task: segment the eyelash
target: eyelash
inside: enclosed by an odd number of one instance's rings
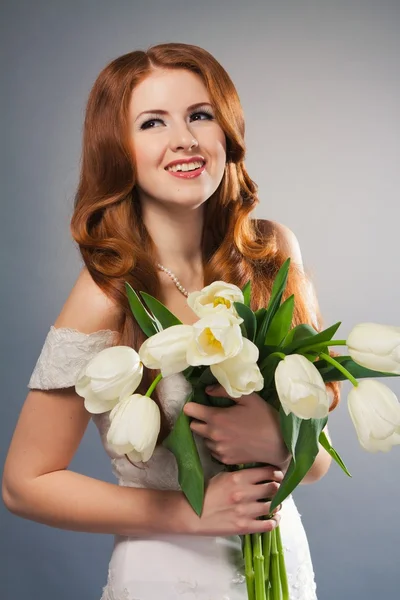
[[[213,114],[212,113],[207,111],[208,110],[203,110],[199,111],[196,111],[190,114],[191,118],[196,115],[206,115],[208,118],[208,120],[213,120],[214,118]],[[161,122],[163,120],[162,119],[158,117],[154,117],[145,121],[140,127],[140,129],[148,129],[153,127],[147,127],[148,124],[157,121]]]

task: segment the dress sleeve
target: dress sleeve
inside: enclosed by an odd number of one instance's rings
[[[74,329],[66,328],[58,328],[51,326],[44,343],[40,354],[31,376],[27,388],[43,390],[66,388],[74,386],[78,375],[87,362],[103,349],[115,345],[118,338],[118,332],[106,329],[87,334]]]

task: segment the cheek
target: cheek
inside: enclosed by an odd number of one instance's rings
[[[225,168],[226,158],[226,138],[224,133],[221,129],[218,134],[216,143],[217,149],[217,161],[218,165],[222,170]]]
[[[150,172],[150,168],[158,165],[161,160],[159,148],[154,144],[148,141],[145,143],[136,143],[133,147],[133,155],[136,168],[136,174],[138,182],[146,179]]]
[[[224,138],[220,143],[218,150],[218,163],[223,170],[225,168],[226,160],[226,145],[225,136]]]

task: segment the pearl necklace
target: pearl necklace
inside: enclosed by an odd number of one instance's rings
[[[180,282],[174,273],[159,263],[157,263],[157,267],[162,271],[166,273],[172,280],[175,284],[179,291],[186,297],[188,297],[189,293],[181,284]]]

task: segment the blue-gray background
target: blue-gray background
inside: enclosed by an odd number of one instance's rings
[[[54,321],[80,269],[80,260],[68,230],[78,173],[83,115],[88,92],[102,66],[118,55],[160,42],[179,41],[205,46],[224,65],[237,86],[247,118],[247,164],[250,175],[259,185],[261,204],[256,215],[285,223],[298,235],[306,268],[313,274],[326,324],[342,320],[340,332],[344,338],[355,323],[366,320],[400,325],[399,311],[400,297],[398,262],[400,125],[399,108],[400,5],[398,1],[215,1],[67,1],[2,1],[2,99],[1,282],[1,380],[0,461],[2,465],[27,390],[26,385],[49,327]],[[332,439],[353,473],[351,481],[334,465],[322,482],[300,488],[295,496],[306,527],[314,562],[320,600],[397,598],[400,529],[399,486],[400,448],[387,455],[369,455],[360,449],[347,412],[345,385],[342,404],[330,419]],[[99,599],[112,547],[112,536],[63,531],[14,517],[0,504],[0,596],[2,600]],[[97,478],[115,481],[94,427],[91,423],[70,468]],[[400,395],[399,381],[390,379],[391,388]]]

